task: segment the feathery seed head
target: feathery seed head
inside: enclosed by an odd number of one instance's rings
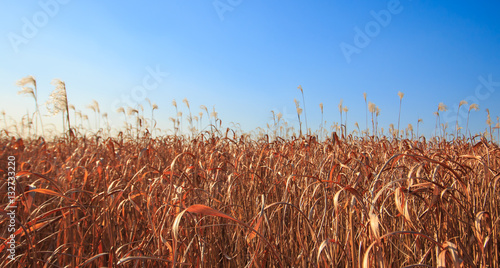
[[[459,109],[462,105],[466,105],[467,103],[467,101],[463,100],[461,102],[460,100],[459,107]]]
[[[303,109],[299,107],[297,107],[296,110],[297,110],[297,114],[300,116],[302,113]]]
[[[100,113],[99,103],[95,100],[92,100],[92,103],[94,107],[95,107],[97,112]]]
[[[341,99],[339,105],[338,103],[339,112],[342,112],[342,109],[343,99]]]
[[[23,87],[24,86],[27,84],[34,84],[32,85],[36,86],[36,81],[34,77],[30,75],[23,78],[22,78],[16,82],[16,85]]]
[[[279,112],[276,117],[277,117],[279,123],[279,121],[280,121],[282,117],[282,113],[280,112]]]
[[[375,113],[376,111],[376,105],[374,103],[370,102],[369,101],[368,108],[370,113]]]
[[[208,110],[206,106],[204,105],[200,105],[200,109],[204,110],[208,115]]]
[[[319,106],[320,107],[322,114],[323,112],[323,103],[320,103]]]
[[[344,106],[343,109],[344,112],[347,113],[349,109],[347,108],[349,107]]]
[[[490,113],[489,109],[486,109],[487,115],[487,120],[486,122],[488,126],[491,126],[492,122],[491,120]]]
[[[16,94],[23,94],[30,95],[34,98],[36,98],[35,95],[33,88],[29,87],[22,87],[22,89]]]
[[[218,113],[215,111],[215,106],[213,106],[213,111],[211,113],[211,117],[216,118],[217,118]]]
[[[185,104],[188,108],[189,110],[190,108],[189,102],[186,97],[185,99],[184,97],[183,102],[184,104],[185,102]]]
[[[401,101],[404,96],[404,93],[400,91],[399,90],[398,95],[400,99]]]
[[[95,113],[96,111],[96,110],[95,106],[94,106],[90,104],[91,105],[87,105],[86,108],[88,108],[94,111]]]
[[[469,111],[473,110],[472,109],[476,111],[480,109],[479,108],[478,104],[474,103],[472,103],[469,107]]]
[[[175,108],[177,108],[177,104],[175,100],[176,99],[173,99],[172,104]]]
[[[442,103],[439,103],[438,107],[438,111],[447,111],[448,108],[447,107],[444,103],[440,102]]]
[[[299,107],[299,101],[298,100],[294,98],[294,100],[297,110]]]
[[[298,88],[301,92],[303,95],[303,89],[301,85],[299,85]]]
[[[127,115],[131,116],[132,115],[138,113],[138,110],[134,109],[130,107],[127,107]]]
[[[92,103],[86,106],[88,108],[94,111],[95,112],[101,113],[100,112],[99,105],[97,101],[96,100],[92,100]]]
[[[158,109],[158,105],[155,103],[153,103],[152,108],[152,110],[154,110]]]
[[[364,91],[363,96],[366,103],[367,97],[367,93],[365,92]]]
[[[67,102],[67,98],[65,84],[64,82],[58,79],[53,79],[51,83],[52,84],[56,86],[55,90],[50,94],[49,99],[46,103],[46,106],[50,113],[53,115],[66,110]]]
[[[125,111],[123,107],[119,107],[116,111],[118,113],[124,113],[125,115]]]

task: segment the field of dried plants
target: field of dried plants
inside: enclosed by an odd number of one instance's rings
[[[20,139],[2,134],[0,145],[3,171],[8,156],[15,156],[17,162],[16,213],[16,255],[14,259],[7,258],[8,199],[5,175],[1,185],[0,266],[5,267],[324,267],[498,267],[500,252],[500,192],[500,151],[498,146],[486,139],[420,140],[348,136],[340,139],[335,133],[321,142],[314,136],[305,135],[298,138],[274,139],[236,135],[229,130],[224,132],[203,132],[191,138],[178,135],[136,138],[87,136],[60,137],[50,141],[42,139]]]
[[[257,133],[244,134],[235,124],[232,129],[223,127],[215,109],[209,114],[207,107],[201,104],[199,116],[193,116],[187,99],[182,100],[189,112],[186,123],[174,100],[176,118],[170,118],[174,126],[170,133],[157,129],[153,113],[159,106],[149,101],[152,116],[145,118],[143,106],[118,108],[116,112],[124,115],[125,129],[112,136],[107,113],[101,114],[97,100],[88,106],[95,114],[96,132],[92,132],[88,117],[68,102],[65,83],[57,79],[52,82],[56,88],[45,105],[51,114],[62,114],[64,134],[46,135],[38,103],[37,86],[35,78],[28,76],[18,81],[19,93],[33,97],[36,111],[9,129],[4,112],[5,129],[0,132],[0,145],[2,180],[0,191],[0,267],[418,267],[499,267],[500,257],[500,149],[494,139],[494,129],[500,137],[499,117],[494,128],[487,108],[489,131],[472,137],[468,127],[470,111],[478,111],[478,104],[469,104],[464,136],[456,119],[455,133],[446,134],[447,123],[440,124],[440,114],[448,108],[441,102],[436,112],[436,135],[429,140],[418,134],[419,118],[415,138],[411,124],[401,132],[399,116],[396,129],[391,123],[388,138],[378,126],[379,108],[363,95],[366,106],[366,130],[347,130],[347,107],[339,104],[340,124],[334,124],[330,133],[322,123],[319,131],[311,133],[304,110],[295,99],[299,135],[279,114],[272,113],[273,123]],[[404,93],[398,91],[400,115]],[[302,132],[301,111],[304,115],[306,134]],[[204,113],[209,121],[205,130],[202,123]],[[372,132],[368,127],[368,110],[371,115]],[[70,125],[70,110],[74,110],[74,119]],[[459,108],[469,103],[461,100]],[[323,106],[321,102],[321,119],[323,123]],[[298,86],[305,102],[303,88]],[[106,127],[99,122],[101,116]],[[181,131],[187,128],[191,134]]]

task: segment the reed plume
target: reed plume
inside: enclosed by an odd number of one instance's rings
[[[127,107],[127,115],[130,116],[136,115],[136,134],[138,138],[139,136],[139,112],[138,110],[131,107]]]
[[[374,115],[376,112],[376,105],[374,103],[370,102],[368,104],[368,109],[371,114],[372,120],[371,119],[372,123],[372,134],[375,135],[375,130]]]
[[[367,135],[369,135],[368,120],[368,108],[367,97],[367,93],[365,92],[364,91],[363,95],[365,103],[365,117],[366,129]]]
[[[478,111],[479,109],[479,108],[478,104],[474,103],[473,103],[469,106],[468,113],[466,127],[466,131],[465,136],[467,136],[468,128],[469,118],[471,110]],[[470,133],[469,134],[470,136]]]
[[[345,132],[345,136],[347,136],[347,114],[348,110],[349,110],[347,106],[344,106],[343,109],[344,114],[345,112],[345,117],[344,126]]]
[[[36,79],[32,76],[31,75],[20,79],[16,83],[17,87],[18,86],[23,88],[18,92],[18,94],[22,94],[30,96],[34,98],[36,107],[34,112],[36,113],[31,117],[35,117],[35,114],[37,115],[38,115],[38,119],[35,119],[35,135],[38,134],[38,120],[40,121],[40,125],[42,130],[42,135],[45,136],[43,123],[39,108],[38,102],[37,91],[37,86]],[[27,87],[30,83],[33,87]]]
[[[301,112],[302,114],[302,109],[300,108],[299,101],[296,99],[294,99],[295,104],[296,108],[297,116],[298,114],[299,126],[300,136],[302,136],[301,122],[300,118]]]
[[[323,103],[320,103],[319,105],[321,112],[321,117],[320,132],[320,138],[322,138],[323,132]]]
[[[435,135],[437,136],[438,125],[439,127],[440,125],[440,111],[447,111],[448,108],[447,107],[443,102],[439,103],[438,108],[436,112],[434,112],[434,115],[436,115],[436,126]],[[441,134],[443,135],[441,128],[440,130]],[[439,120],[439,124],[438,122]]]
[[[305,100],[302,86],[300,85],[299,84],[298,88],[301,92],[303,98],[304,108],[304,114],[306,126],[306,132],[310,131],[309,130],[307,122],[307,116],[306,111]]]
[[[68,136],[71,129],[70,124],[69,111],[67,95],[66,87],[64,82],[58,79],[53,79],[51,83],[55,86],[54,91],[50,94],[49,99],[46,103],[46,106],[49,112],[53,115],[57,114],[62,111],[63,121],[63,129],[64,127],[64,113],[66,113],[66,118],[68,130]]]
[[[193,126],[192,123],[193,119],[190,108],[189,102],[187,98],[185,98],[184,97],[183,102],[187,107],[189,112],[189,116],[188,121],[190,123],[190,127],[191,131],[193,130]]]
[[[464,105],[467,105],[468,104],[467,101],[463,100],[461,101],[460,101],[457,111],[456,126],[456,136],[458,139],[458,133],[459,129],[458,118],[460,110],[460,107]]]
[[[416,135],[418,140],[419,136],[419,124],[423,122],[423,121],[420,117],[417,122],[417,134]]]
[[[86,108],[91,109],[95,114],[96,122],[95,120],[96,127],[96,131],[99,131],[100,127],[100,109],[99,104],[94,98],[91,103],[92,104],[87,105]]]
[[[493,143],[492,128],[492,121],[490,115],[490,113],[489,109],[486,109],[487,114],[487,118],[486,123],[488,125],[489,129],[490,141],[492,141]]]
[[[399,139],[400,123],[400,118],[401,112],[402,100],[404,96],[404,92],[403,94],[400,90],[398,93],[398,95],[400,99],[399,113],[398,118],[398,137]]]
[[[342,131],[342,122],[343,122],[342,118],[343,104],[343,100],[341,99],[338,105],[338,107],[340,115],[340,123],[341,133]]]

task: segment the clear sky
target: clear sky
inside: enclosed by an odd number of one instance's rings
[[[320,102],[324,104],[324,117],[328,126],[340,121],[338,106],[341,99],[348,108],[347,127],[352,130],[356,121],[363,130],[366,124],[364,91],[368,99],[380,108],[379,127],[384,127],[386,134],[389,123],[397,125],[399,104],[398,90],[405,94],[402,102],[401,129],[411,123],[415,130],[418,118],[424,119],[419,132],[429,136],[434,133],[436,118],[433,114],[441,101],[448,106],[450,112],[442,113],[442,122],[449,122],[449,132],[454,130],[458,104],[462,100],[478,103],[480,111],[471,112],[469,126],[473,133],[486,129],[486,108],[490,109],[493,126],[500,115],[500,1],[368,1],[287,1],[283,0],[147,1],[97,1],[57,0],[23,1],[0,1],[0,109],[4,110],[9,124],[35,109],[33,99],[17,94],[16,80],[31,74],[37,79],[39,103],[44,103],[55,87],[49,83],[56,77],[66,82],[69,102],[88,115],[93,125],[93,112],[85,107],[95,99],[100,103],[101,112],[108,112],[113,125],[121,127],[123,116],[115,113],[116,107],[143,104],[148,115],[150,110],[145,96],[160,106],[155,113],[160,128],[172,128],[169,117],[176,117],[171,100],[176,99],[180,112],[189,113],[181,100],[188,98],[193,114],[199,114],[202,103],[210,109],[214,106],[225,126],[232,122],[239,123],[244,130],[249,131],[271,122],[271,110],[282,113],[287,121],[297,127],[294,98],[304,105],[298,85],[303,87],[309,127],[316,130],[321,122]],[[47,110],[42,106],[43,119],[60,126],[60,116],[49,118]],[[460,114],[460,124],[465,127],[466,112]],[[202,122],[208,123],[205,114]]]

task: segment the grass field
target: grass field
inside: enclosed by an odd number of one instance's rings
[[[440,124],[439,112],[446,111],[446,106],[440,103],[436,112],[436,135],[428,140],[418,134],[414,135],[412,126],[400,131],[400,123],[389,128],[390,138],[378,126],[379,107],[365,99],[367,129],[348,132],[346,127],[348,108],[339,104],[341,123],[331,127],[338,132],[328,132],[323,126],[312,135],[304,111],[296,99],[299,133],[273,112],[273,124],[253,134],[245,134],[239,129],[224,128],[214,108],[211,114],[204,105],[194,121],[187,98],[183,101],[190,113],[184,126],[191,134],[182,133],[182,112],[177,112],[170,135],[151,135],[156,131],[153,111],[159,107],[150,102],[151,118],[145,118],[142,106],[117,109],[125,116],[126,128],[112,136],[106,116],[101,115],[97,100],[87,107],[95,113],[97,127],[101,116],[107,126],[93,133],[84,127],[83,117],[70,123],[70,109],[77,111],[68,104],[64,82],[55,79],[56,90],[50,97],[48,108],[55,114],[62,113],[65,134],[35,136],[44,130],[38,106],[35,80],[31,76],[20,79],[21,93],[33,96],[37,110],[27,121],[28,135],[22,136],[19,131],[9,132],[7,126],[0,134],[0,142],[3,179],[1,189],[0,267],[170,267],[174,266],[209,267],[498,267],[500,252],[500,193],[500,149],[494,139],[494,130],[499,131],[498,123],[493,129],[488,109],[489,132],[467,138],[468,122],[463,135],[457,121],[455,135],[446,135],[446,124]],[[205,130],[198,130],[205,112],[209,122]],[[368,110],[371,114],[372,132],[368,128]],[[306,131],[302,132],[301,115],[303,111]],[[477,104],[471,104],[468,111],[477,110]],[[404,94],[399,91],[400,109]]]
[[[2,238],[0,267],[160,267],[183,266],[200,267],[498,267],[500,253],[499,203],[500,151],[498,146],[484,138],[444,140],[440,139],[397,139],[382,137],[339,137],[333,133],[321,142],[314,136],[269,139],[265,137],[236,136],[229,130],[223,133],[214,130],[189,138],[185,136],[101,138],[97,135],[61,137],[49,141],[42,138],[22,140],[3,134],[0,142],[2,167],[6,174],[7,158],[14,155],[16,167],[15,257],[8,258],[8,214],[7,175],[2,182],[0,234]]]

